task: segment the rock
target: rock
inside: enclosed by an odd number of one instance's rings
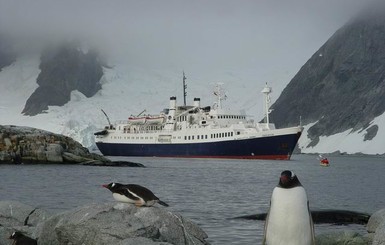
[[[29,127],[19,127],[11,125],[4,126],[0,125],[0,163],[12,163],[16,164],[29,163],[79,163],[84,165],[103,166],[117,166],[144,167],[141,164],[121,161],[114,162],[100,155],[94,153],[90,153],[87,148],[83,147],[81,144],[70,138],[63,135],[55,134],[47,131]]]
[[[83,165],[94,166],[102,166],[119,167],[146,167],[142,164],[133,162],[125,161],[113,161],[109,162],[95,161],[90,161],[86,162],[82,162],[79,164]]]
[[[364,237],[358,233],[353,231],[337,231],[339,232],[334,232],[322,234],[316,236],[316,244],[319,245],[365,245],[369,244],[369,239],[366,237]]]
[[[370,216],[369,214],[351,211],[343,210],[315,210],[311,211],[313,222],[317,224],[324,223],[328,223],[340,225],[345,224],[367,224]],[[267,213],[259,213],[261,214],[247,215],[234,218],[236,219],[242,219],[261,220],[265,220]]]
[[[372,214],[368,222],[367,227],[367,231],[370,233],[376,232],[377,229],[380,225],[385,223],[385,209],[382,209]]]
[[[373,245],[385,245],[385,209],[381,209],[373,214],[370,218],[367,227],[367,231],[370,233],[374,233],[373,240]]]
[[[385,222],[382,222],[377,228],[374,235],[373,240],[373,241],[372,245],[385,245]]]
[[[64,152],[64,151],[63,147],[59,144],[51,143],[53,144],[48,144],[46,152],[46,157],[48,162],[63,162],[63,158],[62,155]]]
[[[0,201],[0,245],[9,245],[10,243],[9,236],[15,231],[19,231],[33,238],[35,238],[33,235],[38,224],[45,221],[50,215],[49,213],[41,209],[36,208],[19,202],[13,201]]]
[[[176,244],[180,245],[189,244],[209,244],[206,240],[207,234],[196,225],[190,221],[177,214],[172,213],[163,208],[153,207],[137,207],[133,205],[120,203],[119,204],[111,203],[109,204],[94,204],[82,207],[55,215],[48,219],[39,229],[38,235],[39,239],[39,244],[82,244],[86,245],[119,244],[126,244],[161,245]]]

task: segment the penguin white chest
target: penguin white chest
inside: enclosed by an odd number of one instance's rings
[[[313,229],[310,214],[308,208],[308,201],[305,189],[301,186],[287,189],[276,187],[273,191],[271,199],[271,204],[268,217],[266,221],[266,244],[273,245],[309,245],[312,243]]]
[[[129,203],[136,203],[135,200],[133,200],[129,198],[124,195],[122,195],[118,193],[113,193],[113,197],[116,201],[120,202]]]

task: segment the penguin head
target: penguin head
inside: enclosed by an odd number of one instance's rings
[[[10,239],[16,240],[17,239],[24,236],[21,232],[16,231],[14,232],[13,232],[9,238]]]
[[[108,189],[112,192],[115,192],[113,191],[119,189],[122,185],[123,184],[113,182],[108,184],[102,185],[102,186]]]
[[[281,174],[278,186],[284,188],[290,188],[298,186],[301,186],[301,184],[299,181],[299,180],[293,171],[287,170],[286,170],[281,173]]]

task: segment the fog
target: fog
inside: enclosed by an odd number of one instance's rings
[[[30,45],[48,40],[79,38],[88,44],[97,46],[107,53],[128,58],[131,65],[160,69],[185,69],[205,72],[205,70],[256,71],[258,75],[270,74],[272,80],[276,71],[285,72],[292,76],[328,38],[363,6],[369,2],[360,0],[200,0],[110,0],[85,0],[81,1],[69,0],[64,1],[54,0],[0,0],[0,31],[28,41]]]

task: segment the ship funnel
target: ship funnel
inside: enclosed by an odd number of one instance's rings
[[[194,98],[194,101],[193,106],[196,107],[200,108],[200,98]]]
[[[174,124],[176,109],[176,97],[174,96],[172,97],[170,97],[170,105],[168,113],[166,122],[165,129],[172,129]]]
[[[169,109],[171,110],[175,110],[176,108],[176,97],[174,96],[172,97],[170,97],[170,104]]]

